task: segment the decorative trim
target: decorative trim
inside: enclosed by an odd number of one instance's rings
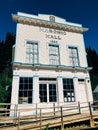
[[[64,70],[71,70],[76,71],[74,70],[79,71],[89,71],[93,68],[91,67],[87,67],[73,66],[69,66],[59,65],[55,65],[41,64],[30,64],[18,62],[13,62],[12,65],[13,63],[13,67],[17,67],[16,66],[21,68],[22,67],[26,67],[27,68],[28,67],[34,69],[32,68],[37,69],[35,68],[42,69],[40,68],[49,69],[56,69],[59,70],[57,69]]]
[[[21,16],[13,14],[12,13],[12,17],[13,21],[24,24],[36,26],[45,27],[57,29],[66,31],[79,33],[83,33],[87,31],[89,30],[86,28],[76,26],[72,25],[65,24],[54,22],[49,21],[40,19],[27,17],[25,16]]]

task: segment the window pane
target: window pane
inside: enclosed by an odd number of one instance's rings
[[[28,97],[32,97],[32,91],[28,91]]]
[[[24,78],[24,82],[27,83],[28,83],[28,78]]]
[[[32,90],[32,86],[31,82],[28,86],[28,89],[31,90]]]
[[[23,91],[20,91],[19,93],[19,97],[23,97]]]
[[[24,88],[22,82],[20,85],[20,90],[24,90],[22,89]]]
[[[24,90],[27,90],[28,88],[28,84],[26,82],[24,85]]]
[[[28,78],[29,83],[33,84],[32,83],[32,78]]]
[[[32,103],[32,98],[28,98],[28,103]]]

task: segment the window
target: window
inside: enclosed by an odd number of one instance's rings
[[[31,42],[27,41],[26,46],[26,63],[35,64],[39,63],[38,62],[38,43],[34,42]]]
[[[74,87],[73,83],[73,79],[63,79],[63,90],[64,102],[74,102],[75,100]]]
[[[33,78],[31,77],[20,77],[19,86],[19,97],[18,102],[19,104],[28,103],[32,103],[33,87]]]
[[[69,55],[70,65],[73,66],[79,66],[79,60],[77,47],[69,47]]]
[[[49,45],[49,59],[50,65],[59,65],[60,60],[59,57],[59,46],[55,45]]]

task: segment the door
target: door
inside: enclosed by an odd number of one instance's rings
[[[57,102],[57,90],[56,83],[40,83],[39,86],[39,96],[40,102]]]
[[[80,102],[87,102],[87,97],[86,92],[85,83],[79,83],[79,91],[80,89],[79,94]]]

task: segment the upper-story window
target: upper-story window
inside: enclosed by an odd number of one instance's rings
[[[70,47],[68,48],[69,50],[69,55],[70,65],[73,66],[79,66],[79,62],[78,49],[77,47]]]
[[[59,50],[59,46],[57,45],[51,45],[50,43],[49,48],[49,61],[51,65],[59,65],[60,61]]]
[[[27,41],[26,46],[26,63],[37,64],[38,62],[38,43],[29,41]]]

